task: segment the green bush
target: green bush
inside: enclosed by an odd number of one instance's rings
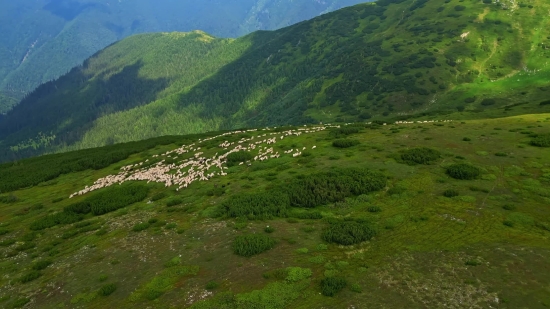
[[[321,280],[320,285],[322,294],[325,296],[333,297],[334,296],[339,292],[346,287],[347,283],[348,282],[344,279],[346,278],[334,277],[329,277]]]
[[[413,148],[406,151],[402,153],[400,157],[402,161],[410,165],[423,164],[430,164],[435,161],[439,159],[441,155],[440,152],[433,149],[427,148]]]
[[[373,213],[381,212],[383,210],[380,207],[376,206],[371,206],[367,208],[367,211]]]
[[[501,207],[506,210],[512,211],[516,209],[516,206],[512,204],[506,204]]]
[[[250,234],[236,237],[233,243],[233,250],[235,254],[242,256],[249,257],[261,253],[270,249],[274,247],[277,242],[267,235],[255,234]]]
[[[264,232],[268,233],[272,233],[276,230],[274,228],[270,226],[266,226],[264,229]]]
[[[530,143],[532,146],[543,147],[550,147],[550,134],[546,134],[542,135],[538,135],[530,141]]]
[[[49,260],[41,260],[39,261],[38,261],[32,265],[32,269],[37,271],[42,270],[46,268],[53,263]]]
[[[27,283],[32,281],[38,278],[42,275],[39,271],[34,270],[30,272],[23,275],[20,279],[21,282],[23,283]]]
[[[457,190],[453,189],[448,189],[443,192],[443,196],[450,198],[455,197],[459,195],[459,192]]]
[[[357,126],[342,126],[344,127],[336,128],[332,129],[330,132],[331,135],[335,137],[345,136],[353,134],[359,133],[361,128]],[[363,127],[365,126],[363,125],[362,125]]]
[[[481,105],[484,106],[490,106],[496,104],[496,100],[494,99],[484,99],[481,101]]]
[[[102,190],[85,200],[91,204],[91,212],[96,216],[111,212],[143,200],[147,197],[149,188],[143,184],[133,183],[133,184],[118,186],[113,186]]]
[[[101,287],[98,291],[98,295],[101,296],[105,297],[110,295],[115,292],[117,288],[116,284],[112,283],[108,284],[106,284]]]
[[[360,144],[361,143],[357,140],[353,139],[338,139],[333,141],[332,146],[338,148],[349,148]]]
[[[476,260],[469,260],[465,262],[465,265],[468,266],[477,266],[483,264],[480,261]]]
[[[244,151],[238,151],[240,152],[235,152],[231,153],[226,157],[227,161],[227,166],[229,167],[237,165],[242,162],[250,161],[255,157],[252,153]]]
[[[363,242],[369,240],[376,235],[376,231],[372,228],[366,223],[362,222],[350,221],[337,221],[335,222],[331,222],[327,228],[323,231],[322,235],[322,239],[327,242],[332,243],[336,243],[342,245],[351,245]]]
[[[271,219],[275,217],[287,217],[288,213],[289,199],[287,195],[277,191],[267,192],[233,195],[221,204],[221,210],[226,216],[235,218],[238,217],[245,217],[251,220],[258,220]]]
[[[64,212],[74,213],[79,214],[87,214],[91,212],[91,204],[86,201],[82,201],[84,202],[80,202],[72,204],[68,206],[64,207]]]
[[[470,180],[478,178],[481,174],[481,170],[477,167],[469,164],[463,163],[457,163],[459,164],[454,164],[446,168],[446,173],[451,177],[456,179],[465,180]]]
[[[284,186],[282,192],[286,192],[290,199],[290,205],[296,207],[303,207],[310,208],[335,202],[342,201],[347,197],[365,194],[383,189],[386,184],[386,178],[383,174],[365,169],[339,169],[329,172],[309,175],[301,179],[295,180]]]
[[[184,201],[180,198],[175,198],[171,199],[166,202],[166,206],[169,207],[170,207],[182,204],[183,202]]]
[[[146,222],[141,222],[143,223],[139,223],[133,226],[132,230],[135,232],[139,232],[148,229],[150,226],[150,224]]]
[[[465,137],[464,136],[463,141],[471,141],[471,138],[467,137]]]
[[[157,201],[166,197],[168,195],[164,192],[159,192],[161,193],[158,193],[152,196],[150,200],[153,201]]]
[[[207,283],[205,287],[206,290],[212,290],[216,289],[219,285],[218,283],[214,281],[211,281]]]

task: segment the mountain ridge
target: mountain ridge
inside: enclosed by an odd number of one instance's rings
[[[360,2],[359,0],[332,0],[319,3],[309,0],[288,1],[284,0],[275,0],[261,1],[255,0],[225,1],[216,0],[200,2],[188,0],[160,0],[153,3],[149,0],[123,1],[93,0],[64,0],[54,1],[40,0],[36,1],[22,0],[14,2],[0,4],[0,32],[5,33],[0,40],[0,113],[4,113],[19,102],[24,96],[42,83],[52,80],[66,73],[99,50],[123,38],[137,33],[201,29],[221,37],[237,37],[259,29],[276,29],[317,15],[323,12]]]

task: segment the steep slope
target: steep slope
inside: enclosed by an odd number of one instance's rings
[[[119,112],[96,117],[79,108],[83,121],[66,130],[63,125],[68,119],[51,111],[62,110],[74,104],[73,96],[90,85],[85,82],[78,87],[54,82],[40,87],[0,122],[0,134],[4,149],[20,150],[33,144],[32,154],[43,151],[40,139],[46,138],[50,146],[46,150],[89,147],[161,135],[262,125],[274,125],[320,121],[350,121],[389,117],[405,118],[436,113],[466,118],[549,111],[550,105],[545,103],[550,90],[549,51],[546,46],[550,36],[550,18],[545,15],[550,5],[543,1],[534,1],[515,6],[502,3],[451,0],[444,3],[437,1],[383,0],[373,4],[362,4],[347,8],[273,32],[258,32],[229,43],[249,46],[237,58],[194,86],[155,100],[144,101],[139,92],[106,83],[127,96],[129,102],[149,103],[128,110],[115,102],[105,105]],[[79,81],[79,69],[63,78]],[[103,61],[100,54],[89,62]],[[122,41],[107,50],[117,50]],[[160,46],[156,51],[161,54],[167,53]],[[158,65],[158,78],[164,73]],[[79,105],[93,103],[80,101]],[[101,97],[107,94],[94,92]],[[148,93],[153,96],[153,87]]]
[[[332,0],[328,1],[302,0],[250,0],[226,1],[162,0],[156,1],[146,0],[124,1],[92,0],[22,0],[18,1],[3,1],[0,5],[0,93],[0,113],[4,113],[21,99],[27,93],[42,83],[57,78],[99,50],[116,41],[133,34],[146,32],[203,30],[217,36],[226,37],[236,37],[261,29],[277,29],[318,15],[339,8],[361,2],[360,0]]]
[[[38,157],[0,166],[0,308],[160,308],[224,309],[345,308],[544,308],[549,306],[550,268],[550,113],[493,119],[392,123],[385,125],[357,123],[341,127],[319,125],[254,129],[170,137]]]

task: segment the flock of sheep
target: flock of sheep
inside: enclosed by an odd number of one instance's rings
[[[215,154],[211,157],[206,158],[195,143],[178,148],[159,155],[153,155],[152,158],[165,158],[155,164],[147,164],[150,160],[148,159],[139,163],[122,167],[117,175],[111,175],[98,179],[94,184],[74,193],[70,197],[79,196],[103,188],[129,181],[142,181],[164,183],[166,187],[178,186],[177,190],[185,188],[195,181],[206,181],[215,176],[225,176],[228,168],[225,163],[229,154],[241,151],[258,151],[252,161],[263,161],[281,157],[280,153],[269,146],[286,137],[318,132],[331,128],[339,128],[339,125],[321,125],[305,127],[279,132],[274,132],[269,128],[262,129],[265,133],[247,138],[242,138],[236,142],[225,141],[218,146],[227,152],[221,155]],[[259,129],[251,129],[228,132],[215,136],[198,140],[197,144],[230,135],[255,132]],[[453,120],[432,120],[428,121],[396,121],[396,125],[417,123],[448,122]],[[299,149],[291,149],[283,152],[284,155],[300,156],[306,147]],[[193,153],[190,158],[178,160],[178,156]],[[177,161],[177,163],[166,163],[167,158],[172,162]],[[250,165],[250,161],[240,163]],[[317,148],[313,145],[312,149]]]
[[[257,153],[251,161],[263,161],[278,158],[282,155],[271,146],[286,137],[318,132],[335,126],[322,126],[306,127],[280,132],[270,132],[269,128],[263,129],[266,133],[241,139],[236,142],[225,141],[218,146],[227,152],[221,155],[215,154],[211,157],[206,157],[199,147],[195,143],[178,148],[159,155],[153,155],[152,158],[164,158],[153,165],[148,165],[149,159],[138,163],[122,167],[119,173],[98,179],[94,184],[72,194],[70,198],[81,195],[103,188],[129,181],[142,181],[164,183],[166,187],[177,186],[177,190],[188,187],[192,183],[196,181],[206,181],[215,176],[225,176],[228,168],[226,164],[228,155],[235,152],[244,151],[250,152],[257,151]],[[225,136],[258,131],[254,130],[241,130],[224,133],[220,135],[198,140],[197,144]],[[292,149],[284,152],[284,154],[290,154],[294,157],[300,156],[305,147],[301,149]],[[178,156],[191,153],[192,157],[180,160],[176,163],[167,164],[165,159],[178,160]],[[240,165],[246,164],[251,166],[251,162],[241,162]],[[312,149],[317,148],[313,145]]]

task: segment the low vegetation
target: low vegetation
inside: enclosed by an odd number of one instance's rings
[[[460,164],[455,164],[451,165],[446,168],[446,173],[451,177],[456,179],[465,180],[470,180],[478,178],[481,174],[481,170],[477,167],[470,164],[462,163],[458,163]]]
[[[233,243],[233,252],[239,256],[250,257],[261,253],[271,249],[276,245],[276,241],[270,237],[266,235],[256,234],[251,234],[247,235],[242,235],[236,237]]]

